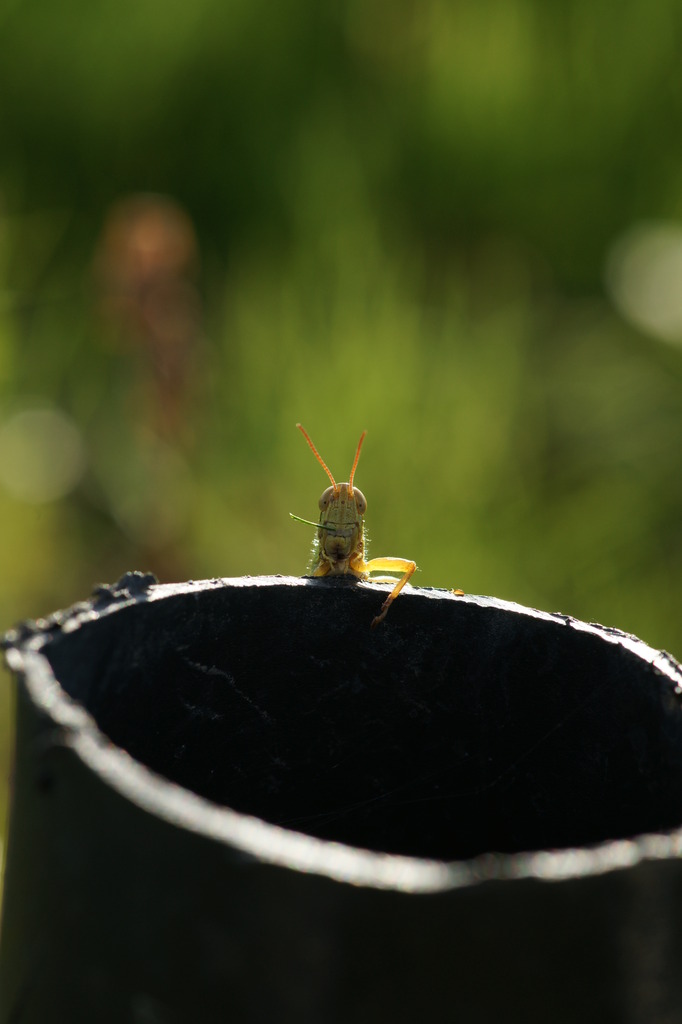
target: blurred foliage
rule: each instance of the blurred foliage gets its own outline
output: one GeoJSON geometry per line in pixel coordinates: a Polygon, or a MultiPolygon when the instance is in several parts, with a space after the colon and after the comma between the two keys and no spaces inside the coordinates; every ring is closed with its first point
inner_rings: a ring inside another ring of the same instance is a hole
{"type": "MultiPolygon", "coordinates": [[[[130,568],[152,569],[161,579],[304,571],[311,537],[287,512],[311,517],[326,480],[293,425],[302,420],[336,475],[345,478],[361,429],[369,429],[356,481],[368,497],[371,552],[416,558],[421,586],[460,587],[616,625],[681,655],[682,352],[627,321],[609,298],[603,275],[611,246],[631,225],[648,218],[677,224],[682,217],[682,81],[678,70],[682,15],[675,0],[590,2],[400,0],[175,2],[0,0],[0,519],[2,524],[0,620],[4,625],[66,605],[130,568]]],[[[1,714],[0,749],[7,763],[8,719],[1,714]]]]}

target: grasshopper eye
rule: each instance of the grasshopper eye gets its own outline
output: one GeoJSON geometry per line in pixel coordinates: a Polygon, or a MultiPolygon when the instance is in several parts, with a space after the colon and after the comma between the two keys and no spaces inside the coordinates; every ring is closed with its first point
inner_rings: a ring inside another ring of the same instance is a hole
{"type": "Polygon", "coordinates": [[[360,515],[363,515],[366,510],[367,504],[366,499],[363,493],[356,487],[353,488],[353,493],[355,500],[357,510],[360,515]]]}
{"type": "Polygon", "coordinates": [[[325,510],[328,506],[331,499],[334,493],[334,488],[330,486],[324,491],[319,500],[319,506],[320,510],[325,510]]]}

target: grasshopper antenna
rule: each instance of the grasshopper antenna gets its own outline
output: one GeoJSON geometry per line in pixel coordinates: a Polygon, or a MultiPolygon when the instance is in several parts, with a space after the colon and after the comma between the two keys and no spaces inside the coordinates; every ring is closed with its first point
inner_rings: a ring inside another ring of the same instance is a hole
{"type": "MultiPolygon", "coordinates": [[[[327,474],[331,482],[334,492],[335,497],[338,496],[339,490],[338,486],[331,472],[317,450],[308,434],[300,422],[295,425],[302,433],[318,461],[327,474]]],[[[353,469],[355,468],[359,454],[359,446],[358,451],[353,469]]]]}
{"type": "Polygon", "coordinates": [[[359,459],[361,448],[367,432],[365,429],[360,438],[357,448],[348,483],[348,490],[350,495],[353,496],[353,480],[359,459]]]}

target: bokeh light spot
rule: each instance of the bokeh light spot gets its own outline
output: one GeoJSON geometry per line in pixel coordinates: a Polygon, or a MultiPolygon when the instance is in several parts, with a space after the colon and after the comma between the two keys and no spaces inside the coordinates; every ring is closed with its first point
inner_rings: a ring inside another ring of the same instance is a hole
{"type": "Polygon", "coordinates": [[[636,224],[616,240],[609,253],[606,266],[606,284],[613,302],[620,314],[643,331],[668,342],[682,345],[682,224],[662,221],[649,221],[636,224]]]}
{"type": "Polygon", "coordinates": [[[36,504],[54,501],[67,495],[78,483],[85,469],[85,451],[80,431],[66,414],[53,407],[25,409],[10,416],[0,426],[0,483],[12,497],[25,502],[36,504]]]}

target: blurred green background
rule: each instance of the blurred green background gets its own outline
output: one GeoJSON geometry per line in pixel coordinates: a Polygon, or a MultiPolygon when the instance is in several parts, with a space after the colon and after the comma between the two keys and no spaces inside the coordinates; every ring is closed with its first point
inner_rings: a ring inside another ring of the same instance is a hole
{"type": "MultiPolygon", "coordinates": [[[[132,568],[155,571],[162,580],[305,571],[312,533],[287,515],[314,516],[326,479],[294,426],[301,420],[338,478],[346,479],[360,431],[369,430],[356,480],[368,498],[371,552],[415,558],[421,570],[415,583],[489,594],[618,626],[682,656],[680,609],[682,384],[682,17],[676,0],[544,3],[540,0],[352,0],[320,4],[317,0],[162,0],[0,1],[0,628],[63,607],[132,568]]],[[[0,718],[0,822],[5,816],[10,691],[4,674],[0,718]]]]}

